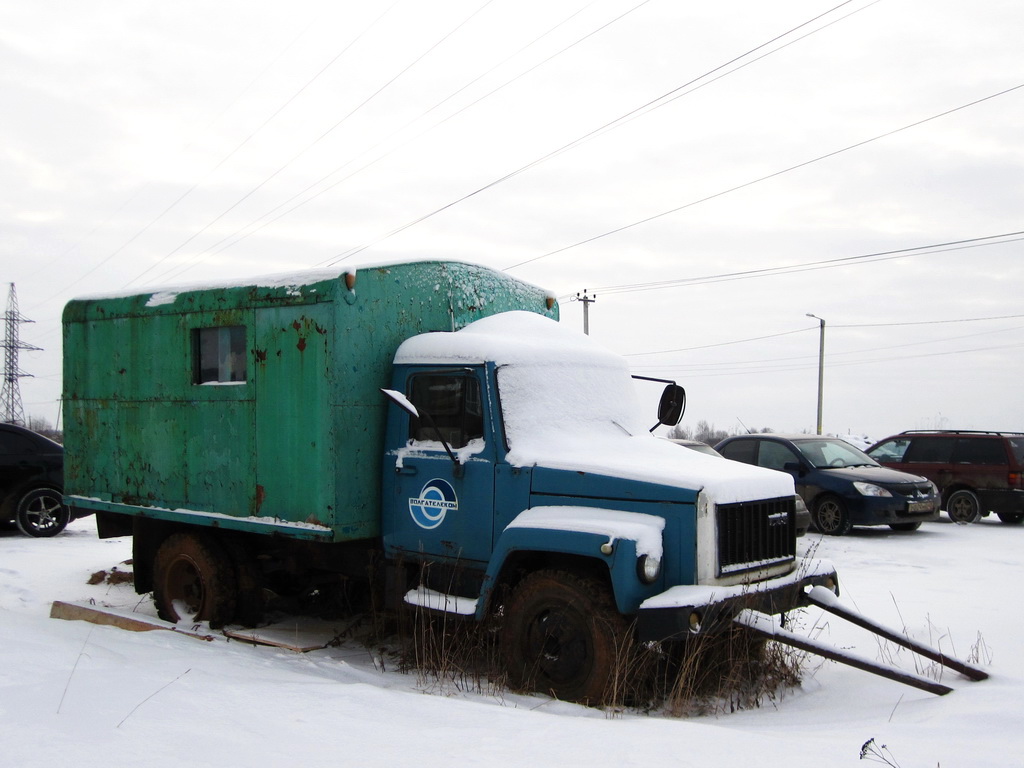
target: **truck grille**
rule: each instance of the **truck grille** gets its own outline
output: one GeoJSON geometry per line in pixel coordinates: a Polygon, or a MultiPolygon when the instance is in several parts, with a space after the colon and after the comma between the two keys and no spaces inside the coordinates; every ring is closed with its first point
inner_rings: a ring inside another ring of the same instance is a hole
{"type": "Polygon", "coordinates": [[[719,576],[764,567],[795,558],[796,547],[795,524],[795,501],[793,497],[718,505],[716,511],[718,546],[718,564],[719,576]]]}

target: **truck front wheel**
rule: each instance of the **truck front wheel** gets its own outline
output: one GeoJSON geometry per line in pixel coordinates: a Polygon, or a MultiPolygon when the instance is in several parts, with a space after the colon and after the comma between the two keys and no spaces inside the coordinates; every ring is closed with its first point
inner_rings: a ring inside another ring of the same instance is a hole
{"type": "Polygon", "coordinates": [[[502,638],[503,653],[512,688],[550,693],[560,699],[596,704],[607,701],[611,683],[629,641],[629,633],[625,619],[616,610],[610,588],[601,581],[565,572],[546,570],[528,575],[514,591],[506,606],[502,638]]]}
{"type": "Polygon", "coordinates": [[[235,609],[237,586],[231,559],[215,539],[209,535],[194,533],[175,533],[164,540],[157,550],[153,563],[154,599],[160,617],[175,624],[180,621],[195,622],[207,621],[213,627],[221,626],[231,620],[235,609]]]}

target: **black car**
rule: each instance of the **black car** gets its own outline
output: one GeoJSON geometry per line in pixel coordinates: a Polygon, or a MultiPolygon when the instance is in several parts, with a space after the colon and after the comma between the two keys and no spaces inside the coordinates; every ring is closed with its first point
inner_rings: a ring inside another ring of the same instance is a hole
{"type": "Polygon", "coordinates": [[[854,525],[888,525],[896,531],[915,531],[921,523],[937,519],[941,501],[936,486],[926,478],[886,468],[845,440],[815,435],[752,434],[728,438],[714,447],[726,458],[790,473],[794,478],[796,489],[810,510],[813,524],[820,533],[843,536],[854,525]]]}
{"type": "Polygon", "coordinates": [[[34,537],[47,537],[62,532],[70,520],[69,510],[63,503],[63,446],[30,430],[11,424],[0,424],[0,523],[16,523],[21,532],[34,537]]]}
{"type": "MultiPolygon", "coordinates": [[[[800,496],[796,494],[795,499],[796,503],[795,524],[797,537],[803,537],[807,532],[811,524],[810,512],[800,496]]],[[[679,438],[666,438],[671,442],[702,454],[724,458],[720,453],[708,444],[702,441],[679,438]]]]}

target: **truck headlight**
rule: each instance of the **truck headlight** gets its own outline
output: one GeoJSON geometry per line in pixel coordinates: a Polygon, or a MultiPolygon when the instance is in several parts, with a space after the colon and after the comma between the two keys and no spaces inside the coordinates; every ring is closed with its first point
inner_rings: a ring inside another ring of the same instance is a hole
{"type": "Polygon", "coordinates": [[[879,486],[869,483],[857,481],[853,483],[854,488],[861,494],[865,496],[878,497],[890,497],[892,496],[891,492],[879,486]]]}
{"type": "Polygon", "coordinates": [[[650,584],[656,581],[660,575],[661,567],[660,559],[651,555],[644,554],[639,557],[637,563],[637,571],[639,579],[646,584],[650,584]]]}
{"type": "Polygon", "coordinates": [[[690,631],[695,634],[700,632],[702,625],[702,616],[698,611],[694,610],[690,614],[688,622],[690,631]]]}

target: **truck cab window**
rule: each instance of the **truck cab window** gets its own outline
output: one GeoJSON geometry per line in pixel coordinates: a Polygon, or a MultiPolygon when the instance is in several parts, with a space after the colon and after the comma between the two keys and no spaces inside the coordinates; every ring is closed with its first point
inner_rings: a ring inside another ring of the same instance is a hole
{"type": "Polygon", "coordinates": [[[457,374],[421,374],[413,377],[409,389],[409,399],[421,413],[429,414],[429,418],[411,418],[409,437],[415,441],[438,441],[438,431],[451,448],[461,448],[473,440],[483,438],[483,415],[480,383],[475,377],[461,372],[457,374]],[[437,430],[431,426],[431,418],[437,430]]]}
{"type": "Polygon", "coordinates": [[[247,375],[246,364],[246,332],[244,326],[227,326],[221,327],[200,328],[193,330],[193,384],[205,384],[244,383],[247,375]]]}

